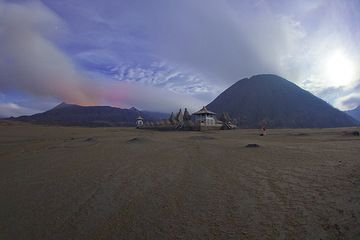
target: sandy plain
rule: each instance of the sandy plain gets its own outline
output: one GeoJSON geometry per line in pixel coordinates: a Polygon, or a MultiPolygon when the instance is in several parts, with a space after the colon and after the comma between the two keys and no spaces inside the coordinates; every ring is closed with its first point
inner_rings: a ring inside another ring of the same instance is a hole
{"type": "Polygon", "coordinates": [[[200,132],[162,132],[124,128],[85,128],[38,126],[5,122],[0,122],[0,239],[217,239],[360,239],[360,137],[344,133],[357,129],[293,129],[269,130],[267,136],[260,137],[257,130],[243,130],[200,132]],[[258,148],[245,148],[250,143],[259,144],[258,148]]]}

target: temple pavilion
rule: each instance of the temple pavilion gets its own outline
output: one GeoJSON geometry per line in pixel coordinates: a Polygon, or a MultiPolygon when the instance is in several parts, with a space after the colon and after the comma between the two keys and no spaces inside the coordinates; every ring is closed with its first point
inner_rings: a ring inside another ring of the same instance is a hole
{"type": "Polygon", "coordinates": [[[215,126],[216,124],[216,120],[215,115],[217,114],[213,112],[208,110],[204,105],[203,108],[200,110],[192,114],[195,116],[195,124],[198,124],[202,126],[215,126]]]}

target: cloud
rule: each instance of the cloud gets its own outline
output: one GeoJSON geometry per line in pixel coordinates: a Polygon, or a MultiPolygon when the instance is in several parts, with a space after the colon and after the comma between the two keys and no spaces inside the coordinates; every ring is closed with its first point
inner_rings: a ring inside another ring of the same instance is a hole
{"type": "Polygon", "coordinates": [[[352,89],[342,89],[334,95],[336,96],[334,100],[334,106],[342,110],[350,110],[360,106],[360,78],[352,89]]]}
{"type": "Polygon", "coordinates": [[[38,109],[33,109],[20,106],[18,104],[9,102],[11,103],[0,103],[0,118],[11,117],[17,117],[22,115],[26,115],[33,114],[39,111],[38,109]]]}
{"type": "Polygon", "coordinates": [[[220,92],[241,78],[261,73],[275,73],[297,83],[316,94],[321,94],[331,103],[339,103],[341,98],[357,91],[352,84],[346,89],[326,91],[334,88],[325,77],[323,65],[331,51],[343,48],[355,66],[359,66],[360,46],[354,39],[359,39],[360,33],[357,29],[360,16],[357,11],[359,4],[355,1],[329,1],[323,0],[301,1],[275,1],[197,0],[169,1],[165,0],[145,1],[116,0],[102,1],[69,0],[55,1],[0,1],[0,26],[0,87],[3,92],[14,90],[22,91],[33,96],[49,97],[54,99],[86,105],[107,104],[122,107],[134,106],[142,109],[167,111],[180,106],[200,106],[209,102],[220,92]]]}
{"type": "Polygon", "coordinates": [[[129,60],[143,63],[144,59],[151,61],[154,56],[159,59],[182,69],[190,70],[215,86],[219,86],[223,89],[241,78],[256,74],[269,72],[283,75],[284,64],[294,51],[298,51],[299,42],[307,34],[300,23],[296,18],[272,11],[274,7],[264,1],[235,1],[197,0],[171,1],[159,0],[150,2],[144,1],[109,1],[105,4],[99,1],[79,1],[87,7],[65,0],[57,3],[50,2],[51,6],[67,16],[71,16],[71,28],[78,30],[71,36],[74,40],[92,48],[76,53],[83,61],[103,59],[108,63],[114,59],[129,60]]]}
{"type": "Polygon", "coordinates": [[[139,15],[143,18],[147,36],[150,40],[153,50],[166,59],[196,70],[203,74],[215,84],[226,86],[244,77],[267,72],[279,74],[283,73],[283,64],[286,57],[296,51],[299,42],[306,34],[299,23],[293,17],[274,14],[267,4],[256,4],[252,1],[218,1],[214,0],[206,1],[195,1],[185,0],[176,2],[162,1],[156,6],[149,3],[140,9],[139,15]],[[155,10],[159,5],[161,9],[155,10]]]}
{"type": "MultiPolygon", "coordinates": [[[[55,45],[58,33],[57,29],[64,29],[66,24],[53,12],[39,1],[31,1],[23,3],[0,2],[0,9],[5,14],[0,15],[0,60],[0,87],[3,92],[15,90],[41,97],[53,97],[61,101],[85,105],[106,104],[122,107],[135,106],[142,109],[159,110],[168,110],[172,107],[177,107],[184,103],[199,106],[204,103],[192,97],[185,98],[184,95],[168,92],[163,89],[159,89],[151,85],[127,82],[120,82],[100,76],[96,78],[90,78],[80,70],[67,54],[55,45]]],[[[5,113],[12,113],[9,109],[20,112],[28,113],[27,109],[16,105],[2,105],[5,113]]],[[[138,70],[132,74],[140,74],[138,70]]]]}
{"type": "MultiPolygon", "coordinates": [[[[122,1],[111,1],[105,4],[95,1],[90,2],[87,8],[92,10],[96,17],[89,19],[92,36],[106,40],[102,43],[91,38],[85,39],[86,31],[78,34],[77,38],[100,47],[103,54],[103,48],[111,48],[113,55],[122,56],[140,62],[147,56],[147,60],[151,61],[148,56],[155,56],[171,65],[191,71],[216,87],[224,89],[241,78],[261,73],[274,73],[282,76],[301,85],[306,81],[308,90],[317,91],[317,85],[321,88],[332,87],[332,83],[327,80],[324,71],[324,64],[332,50],[345,48],[345,52],[349,52],[356,56],[359,48],[356,42],[348,39],[357,39],[353,37],[360,32],[351,28],[351,20],[358,19],[360,15],[355,11],[357,5],[355,1],[344,2],[319,0],[313,1],[230,1],[204,0],[192,1],[188,0],[172,2],[162,0],[150,2],[122,1]]],[[[76,29],[83,27],[86,16],[82,14],[83,19],[76,29]]],[[[359,59],[353,56],[349,56],[355,64],[359,59]]]]}
{"type": "Polygon", "coordinates": [[[339,98],[335,101],[335,106],[343,110],[350,110],[360,106],[360,94],[359,92],[356,92],[343,96],[339,98]]]}
{"type": "Polygon", "coordinates": [[[211,85],[195,73],[182,70],[169,65],[164,62],[153,62],[149,64],[121,63],[117,66],[108,68],[103,73],[119,81],[125,81],[129,83],[136,82],[155,87],[164,88],[175,93],[182,94],[186,94],[190,96],[197,96],[200,94],[210,94],[217,90],[211,85]]]}
{"type": "Polygon", "coordinates": [[[63,27],[63,22],[51,11],[38,1],[32,1],[20,4],[14,4],[5,2],[1,3],[1,8],[4,12],[0,16],[0,45],[2,46],[0,50],[0,86],[2,90],[20,90],[41,96],[54,96],[67,101],[82,103],[92,103],[97,100],[95,92],[87,85],[87,81],[79,74],[69,58],[54,45],[48,38],[56,37],[56,29],[63,27]]]}
{"type": "Polygon", "coordinates": [[[149,110],[156,111],[169,112],[177,110],[178,108],[182,108],[186,107],[193,111],[197,110],[207,102],[201,100],[190,95],[175,93],[163,88],[159,88],[147,86],[140,83],[118,82],[112,82],[105,85],[102,89],[102,95],[106,96],[106,101],[109,103],[113,103],[120,102],[122,107],[128,107],[134,106],[138,107],[142,110],[149,110]]]}

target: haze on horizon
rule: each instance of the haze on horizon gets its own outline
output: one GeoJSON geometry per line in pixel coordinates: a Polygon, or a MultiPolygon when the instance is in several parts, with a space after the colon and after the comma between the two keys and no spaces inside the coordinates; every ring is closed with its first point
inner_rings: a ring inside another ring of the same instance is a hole
{"type": "Polygon", "coordinates": [[[17,116],[47,110],[62,101],[84,105],[109,105],[127,108],[134,106],[140,109],[168,112],[181,107],[188,107],[193,110],[207,104],[225,89],[240,79],[263,73],[273,73],[290,80],[336,107],[343,110],[355,108],[360,103],[360,2],[356,0],[299,0],[295,1],[277,0],[240,1],[198,0],[169,1],[165,0],[148,1],[118,0],[99,1],[41,0],[0,0],[0,117],[17,116]]]}

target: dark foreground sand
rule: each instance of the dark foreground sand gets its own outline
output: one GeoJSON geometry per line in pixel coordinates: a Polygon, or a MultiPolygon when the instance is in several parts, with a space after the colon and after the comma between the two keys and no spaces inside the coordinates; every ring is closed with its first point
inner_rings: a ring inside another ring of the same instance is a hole
{"type": "Polygon", "coordinates": [[[270,130],[268,136],[259,137],[256,130],[219,131],[206,133],[198,132],[157,132],[146,130],[111,128],[88,128],[48,127],[0,123],[0,239],[198,239],[360,239],[360,137],[343,135],[343,131],[355,129],[289,130],[270,130]],[[244,148],[248,143],[258,143],[260,148],[244,148]]]}

